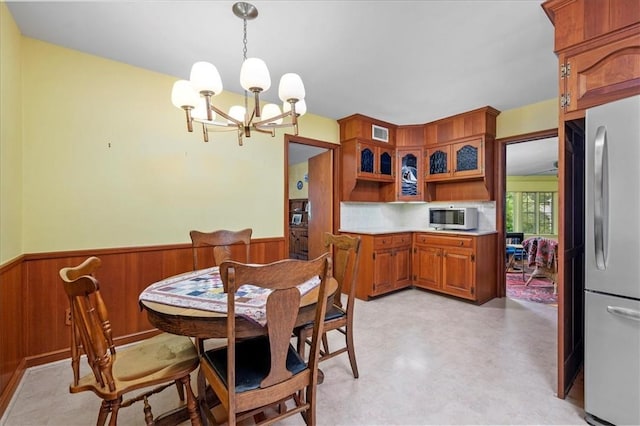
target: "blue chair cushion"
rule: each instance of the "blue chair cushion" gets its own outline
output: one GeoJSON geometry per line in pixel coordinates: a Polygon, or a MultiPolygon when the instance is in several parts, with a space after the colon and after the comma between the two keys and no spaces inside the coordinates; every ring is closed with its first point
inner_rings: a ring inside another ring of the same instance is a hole
{"type": "MultiPolygon", "coordinates": [[[[269,339],[264,336],[236,342],[236,392],[239,393],[259,388],[262,380],[268,375],[270,368],[270,352],[269,339]]],[[[223,347],[206,351],[203,357],[211,366],[227,387],[227,348],[223,347]]],[[[295,350],[292,345],[289,345],[286,363],[286,368],[295,375],[304,370],[307,366],[295,350]]]]}
{"type": "Polygon", "coordinates": [[[328,321],[340,318],[346,316],[346,313],[341,309],[334,305],[332,305],[330,309],[328,309],[325,315],[325,321],[328,321]]]}

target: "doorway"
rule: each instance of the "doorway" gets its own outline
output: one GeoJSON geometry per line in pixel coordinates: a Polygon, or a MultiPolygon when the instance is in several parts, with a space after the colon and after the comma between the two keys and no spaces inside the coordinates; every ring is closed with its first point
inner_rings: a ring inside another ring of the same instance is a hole
{"type": "MultiPolygon", "coordinates": [[[[558,191],[559,195],[558,224],[558,266],[557,283],[558,299],[557,332],[558,361],[557,366],[557,396],[562,399],[566,397],[578,374],[583,361],[583,310],[582,291],[584,287],[583,255],[584,229],[584,147],[585,143],[584,118],[565,123],[562,129],[552,129],[497,140],[496,201],[496,228],[498,232],[497,256],[498,268],[504,268],[504,254],[506,249],[505,230],[506,158],[507,145],[515,143],[558,137],[558,191]]],[[[497,293],[499,297],[505,297],[505,275],[498,274],[497,293]]]]}
{"type": "Polygon", "coordinates": [[[505,269],[506,296],[512,299],[557,306],[556,276],[557,272],[557,254],[559,206],[558,175],[558,137],[510,143],[506,147],[506,180],[504,201],[505,209],[504,231],[506,240],[505,269]],[[538,256],[530,255],[533,249],[538,249],[538,256]]]}
{"type": "Polygon", "coordinates": [[[324,232],[334,232],[334,218],[337,210],[334,206],[334,198],[338,166],[336,162],[337,156],[335,151],[340,145],[312,139],[289,135],[285,135],[285,216],[284,220],[285,248],[285,257],[301,259],[312,259],[324,253],[323,236],[324,232]]]}

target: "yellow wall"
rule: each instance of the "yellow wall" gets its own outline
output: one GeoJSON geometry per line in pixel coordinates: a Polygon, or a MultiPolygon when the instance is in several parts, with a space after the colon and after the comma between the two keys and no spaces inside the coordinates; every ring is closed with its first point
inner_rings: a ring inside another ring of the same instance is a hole
{"type": "Polygon", "coordinates": [[[291,199],[308,198],[308,181],[305,181],[304,177],[308,172],[308,162],[307,161],[289,166],[289,198],[291,199]],[[303,188],[299,191],[296,186],[298,181],[301,181],[303,184],[303,188]]]}
{"type": "MultiPolygon", "coordinates": [[[[246,140],[244,147],[238,147],[234,132],[212,134],[209,144],[202,143],[197,127],[192,135],[186,132],[183,113],[170,104],[170,91],[175,78],[21,36],[5,4],[0,1],[1,27],[2,138],[0,148],[0,264],[24,253],[96,248],[134,246],[188,242],[188,231],[192,229],[240,228],[251,226],[257,238],[283,235],[284,151],[282,131],[274,138],[258,134],[246,140]]],[[[557,127],[557,101],[554,99],[502,112],[498,117],[497,137],[503,137],[557,127]]],[[[300,136],[338,143],[340,130],[334,120],[308,114],[300,119],[300,136]]],[[[241,95],[225,93],[214,99],[223,108],[241,102],[241,95]]]]}
{"type": "Polygon", "coordinates": [[[22,243],[22,173],[22,117],[21,68],[21,35],[5,3],[0,1],[0,154],[0,264],[17,257],[23,254],[22,243]]]}
{"type": "Polygon", "coordinates": [[[554,98],[549,100],[536,103],[513,109],[502,111],[497,117],[497,124],[496,137],[501,138],[525,134],[550,129],[557,128],[558,124],[558,100],[554,98]]]}
{"type": "MultiPolygon", "coordinates": [[[[23,162],[23,253],[95,248],[134,246],[188,242],[190,229],[212,230],[219,228],[253,228],[255,237],[283,236],[284,154],[283,132],[279,131],[275,138],[256,133],[239,148],[235,132],[211,133],[209,144],[203,143],[198,127],[193,134],[187,133],[183,112],[173,107],[170,101],[171,87],[176,78],[24,37],[22,43],[23,84],[22,89],[23,113],[28,124],[22,136],[23,162]]],[[[300,135],[330,142],[339,141],[339,125],[333,120],[309,114],[300,118],[300,135]]],[[[214,99],[224,109],[243,100],[239,95],[224,93],[214,99]]]]}

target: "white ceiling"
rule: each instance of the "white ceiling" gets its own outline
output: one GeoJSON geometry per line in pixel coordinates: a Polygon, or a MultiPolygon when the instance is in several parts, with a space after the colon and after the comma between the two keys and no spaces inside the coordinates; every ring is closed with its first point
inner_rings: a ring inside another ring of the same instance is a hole
{"type": "Polygon", "coordinates": [[[515,175],[519,176],[542,175],[557,175],[558,170],[557,166],[558,156],[558,137],[544,139],[507,145],[506,162],[506,175],[511,176],[515,175]]]}
{"type": "MultiPolygon", "coordinates": [[[[308,112],[335,119],[359,113],[396,124],[421,124],[487,105],[505,110],[553,98],[557,92],[557,59],[553,52],[553,27],[537,0],[379,1],[281,1],[253,1],[259,11],[258,19],[248,22],[248,55],[265,59],[272,75],[272,87],[265,95],[266,100],[277,101],[277,83],[284,72],[298,72],[306,85],[308,112]]],[[[226,90],[242,94],[238,79],[242,56],[242,21],[231,12],[232,1],[191,1],[187,0],[131,1],[112,0],[52,2],[6,1],[8,6],[23,35],[181,78],[188,78],[191,66],[195,61],[204,60],[214,63],[221,73],[226,90]]]]}

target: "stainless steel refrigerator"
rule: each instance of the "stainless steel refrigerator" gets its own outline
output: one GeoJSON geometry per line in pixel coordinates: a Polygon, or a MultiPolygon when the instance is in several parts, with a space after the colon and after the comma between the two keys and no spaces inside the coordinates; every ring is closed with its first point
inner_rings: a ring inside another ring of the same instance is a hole
{"type": "Polygon", "coordinates": [[[640,425],[640,96],[634,96],[590,109],[586,113],[586,197],[585,262],[586,266],[585,297],[585,403],[586,420],[593,425],[605,422],[621,425],[640,425]]]}

